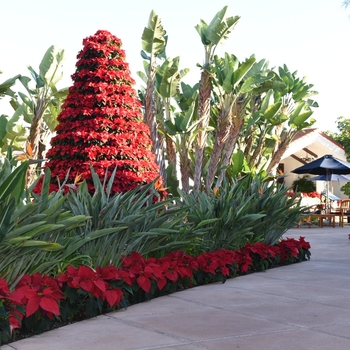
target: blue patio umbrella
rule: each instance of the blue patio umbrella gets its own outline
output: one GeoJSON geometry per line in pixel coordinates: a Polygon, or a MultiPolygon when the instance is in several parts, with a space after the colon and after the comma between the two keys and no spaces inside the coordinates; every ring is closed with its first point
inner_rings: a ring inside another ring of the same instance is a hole
{"type": "Polygon", "coordinates": [[[331,155],[324,155],[324,156],[302,166],[293,170],[292,169],[292,173],[301,174],[306,174],[321,175],[325,176],[326,186],[326,199],[328,200],[329,187],[328,183],[331,179],[332,175],[335,174],[341,175],[350,174],[350,163],[339,159],[331,155]]]}
{"type": "Polygon", "coordinates": [[[350,177],[340,174],[330,174],[327,179],[327,175],[320,175],[310,178],[307,179],[310,181],[350,181],[350,177]]]}
{"type": "MultiPolygon", "coordinates": [[[[350,181],[350,177],[340,174],[331,174],[328,176],[328,180],[331,181],[350,181]]],[[[327,175],[320,175],[307,179],[310,181],[327,181],[327,175]]],[[[323,195],[333,201],[339,201],[342,199],[338,197],[329,192],[328,193],[328,197],[326,192],[323,192],[323,195]]]]}
{"type": "Polygon", "coordinates": [[[326,181],[330,181],[330,174],[350,174],[350,163],[339,159],[331,155],[326,155],[302,166],[293,170],[292,169],[292,173],[300,174],[327,175],[326,181]]]}

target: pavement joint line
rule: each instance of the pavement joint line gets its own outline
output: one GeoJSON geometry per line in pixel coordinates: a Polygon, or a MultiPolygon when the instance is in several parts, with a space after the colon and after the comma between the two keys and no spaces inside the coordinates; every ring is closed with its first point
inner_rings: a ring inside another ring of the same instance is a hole
{"type": "Polygon", "coordinates": [[[298,328],[305,328],[306,331],[308,327],[294,327],[292,328],[286,328],[273,331],[257,332],[253,332],[244,334],[228,336],[218,337],[213,338],[204,340],[193,341],[193,344],[198,343],[202,343],[215,341],[225,339],[233,339],[249,337],[254,336],[266,335],[286,332],[293,332],[300,331],[300,329],[295,329],[298,328]]]}
{"type": "Polygon", "coordinates": [[[108,316],[116,320],[117,321],[130,326],[140,329],[153,332],[159,334],[164,335],[173,339],[179,340],[184,342],[188,342],[185,344],[188,344],[189,340],[184,338],[179,337],[175,335],[162,331],[160,331],[151,327],[146,326],[138,323],[129,319],[124,319],[107,314],[102,316],[108,316]]]}
{"type": "MultiPolygon", "coordinates": [[[[189,341],[187,342],[182,344],[178,344],[170,345],[171,347],[175,349],[178,348],[180,349],[180,346],[187,345],[199,345],[201,348],[210,350],[209,348],[201,346],[203,345],[197,341],[189,341]]],[[[169,345],[158,345],[160,346],[155,346],[138,348],[132,349],[135,350],[146,350],[163,349],[168,349],[169,345]]]]}
{"type": "MultiPolygon", "coordinates": [[[[332,333],[328,331],[317,330],[317,328],[325,327],[326,326],[318,325],[314,327],[309,327],[309,330],[318,332],[319,333],[330,335],[338,337],[345,339],[350,339],[350,336],[345,336],[333,333],[332,333]]],[[[341,323],[335,323],[327,324],[327,327],[334,326],[339,326],[341,325],[350,326],[350,322],[343,322],[341,323]]]]}
{"type": "MultiPolygon", "coordinates": [[[[267,318],[259,316],[249,314],[242,312],[238,312],[234,310],[221,307],[213,307],[216,309],[222,310],[232,314],[232,313],[249,317],[253,317],[262,320],[268,321],[274,323],[281,323],[288,327],[281,330],[262,332],[251,333],[243,334],[236,336],[222,337],[218,337],[207,339],[204,341],[192,341],[195,344],[194,342],[207,342],[222,339],[238,338],[239,337],[256,335],[273,334],[285,331],[291,331],[296,327],[295,331],[302,329],[308,329],[308,327],[300,325],[293,324],[280,322],[267,318]]],[[[149,327],[141,325],[134,321],[130,320],[121,319],[114,316],[109,316],[125,324],[141,329],[154,332],[160,334],[170,337],[174,339],[186,342],[187,341],[186,345],[193,344],[191,343],[187,343],[191,341],[172,334],[149,327]]],[[[208,305],[198,302],[194,302],[195,304],[208,305]]],[[[146,350],[141,348],[140,350],[146,350]]],[[[182,299],[181,297],[177,299],[182,299]]],[[[105,315],[108,316],[108,314],[105,315]]]]}
{"type": "MultiPolygon", "coordinates": [[[[209,306],[215,309],[223,310],[227,311],[233,309],[233,308],[228,309],[220,306],[212,305],[208,302],[203,303],[201,302],[190,300],[184,298],[178,297],[175,298],[177,299],[190,302],[196,304],[203,306],[209,306]]],[[[281,296],[286,299],[291,299],[294,301],[300,301],[303,299],[298,299],[291,297],[287,297],[281,296]]],[[[279,296],[279,294],[265,293],[263,293],[263,294],[275,296],[279,296]]],[[[258,304],[261,302],[257,301],[250,304],[251,305],[258,304]]],[[[243,289],[242,287],[242,290],[247,291],[251,291],[253,290],[247,289],[243,289]]],[[[261,294],[262,294],[262,292],[258,293],[261,294]]],[[[307,301],[309,300],[304,300],[307,301]]]]}

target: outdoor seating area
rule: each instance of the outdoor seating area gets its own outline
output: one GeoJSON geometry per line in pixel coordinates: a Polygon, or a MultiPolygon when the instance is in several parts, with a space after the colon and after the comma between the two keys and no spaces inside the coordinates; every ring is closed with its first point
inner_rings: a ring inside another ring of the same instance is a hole
{"type": "Polygon", "coordinates": [[[307,226],[308,228],[315,227],[321,227],[327,226],[335,228],[336,224],[340,227],[344,227],[343,219],[341,215],[331,214],[305,214],[299,222],[297,226],[297,228],[299,228],[307,226]],[[336,221],[336,217],[340,218],[336,221]]]}
{"type": "Polygon", "coordinates": [[[350,199],[341,199],[331,194],[329,190],[329,182],[337,180],[350,180],[345,174],[349,174],[350,172],[349,163],[346,162],[328,154],[322,157],[293,170],[292,173],[301,174],[309,174],[318,175],[318,176],[311,178],[312,181],[325,181],[326,185],[325,191],[323,195],[325,198],[325,203],[315,205],[312,209],[305,213],[304,217],[299,222],[297,226],[299,229],[302,225],[306,225],[310,228],[314,225],[322,228],[325,224],[325,222],[331,227],[335,228],[337,226],[344,227],[344,218],[346,218],[346,222],[349,222],[350,214],[350,199]],[[335,208],[331,203],[331,201],[338,204],[335,208]]]}
{"type": "Polygon", "coordinates": [[[312,210],[306,213],[299,222],[297,226],[299,228],[303,226],[312,227],[321,227],[327,226],[335,228],[336,227],[343,227],[348,223],[350,227],[350,211],[350,199],[344,199],[340,201],[340,202],[338,207],[331,209],[329,213],[324,210],[318,210],[317,206],[312,210]]]}
{"type": "MultiPolygon", "coordinates": [[[[324,222],[325,220],[328,221],[328,225],[333,227],[334,229],[335,225],[335,220],[336,214],[332,214],[330,213],[328,214],[315,214],[311,215],[311,219],[317,219],[318,221],[318,226],[320,227],[324,227],[324,222]]],[[[342,222],[341,215],[339,215],[340,220],[339,221],[339,226],[342,227],[343,227],[342,222]]]]}

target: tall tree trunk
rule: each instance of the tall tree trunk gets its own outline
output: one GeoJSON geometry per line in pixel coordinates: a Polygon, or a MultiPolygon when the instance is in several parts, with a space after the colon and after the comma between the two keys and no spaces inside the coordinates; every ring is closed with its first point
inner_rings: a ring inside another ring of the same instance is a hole
{"type": "Polygon", "coordinates": [[[206,177],[206,192],[209,193],[211,188],[214,181],[215,174],[217,174],[218,166],[224,145],[228,138],[230,129],[232,123],[232,119],[230,114],[230,110],[222,109],[219,115],[218,120],[218,128],[215,137],[213,148],[210,159],[207,176],[206,177]]]}
{"type": "Polygon", "coordinates": [[[160,174],[163,180],[164,185],[166,185],[166,177],[164,157],[164,152],[163,139],[159,137],[157,129],[157,124],[155,112],[154,99],[154,82],[155,71],[152,61],[149,67],[149,73],[147,83],[147,87],[145,97],[145,108],[144,121],[148,126],[150,130],[150,137],[152,141],[153,146],[152,147],[153,152],[156,156],[156,161],[159,167],[160,174]]]}
{"type": "MultiPolygon", "coordinates": [[[[41,139],[43,132],[43,115],[46,108],[45,104],[46,102],[42,98],[38,97],[37,103],[34,109],[34,114],[30,129],[29,134],[27,141],[30,145],[32,149],[32,153],[31,158],[34,160],[41,159],[43,152],[42,148],[46,146],[41,144],[41,139]]],[[[36,177],[38,172],[40,173],[40,164],[37,166],[36,164],[28,167],[27,171],[26,182],[27,189],[34,181],[36,177]]]]}
{"type": "MultiPolygon", "coordinates": [[[[176,175],[177,168],[176,149],[175,145],[173,141],[170,137],[165,137],[166,141],[166,152],[167,156],[168,164],[173,164],[173,175],[176,175]]],[[[166,120],[172,121],[173,122],[171,115],[170,99],[165,97],[164,101],[165,115],[166,120]]]]}
{"type": "Polygon", "coordinates": [[[280,135],[281,142],[280,143],[276,142],[275,145],[271,161],[267,169],[267,173],[275,173],[282,157],[289,145],[291,141],[294,137],[298,131],[294,130],[289,132],[283,137],[280,135]]]}
{"type": "Polygon", "coordinates": [[[254,139],[253,134],[254,136],[254,125],[253,125],[246,131],[246,135],[244,140],[245,144],[244,153],[245,158],[248,159],[248,155],[249,157],[251,153],[253,148],[254,139]]]}
{"type": "Polygon", "coordinates": [[[263,150],[263,148],[265,144],[265,133],[261,132],[259,136],[257,144],[249,160],[249,164],[250,168],[251,168],[255,165],[259,164],[261,162],[259,160],[263,150]]]}
{"type": "Polygon", "coordinates": [[[234,115],[230,129],[228,138],[224,148],[222,160],[221,165],[221,169],[220,173],[216,182],[215,188],[219,188],[221,185],[224,178],[226,172],[226,168],[229,164],[240,133],[244,125],[245,115],[246,101],[239,103],[235,103],[232,114],[234,115]]]}
{"type": "Polygon", "coordinates": [[[207,137],[207,131],[204,129],[208,127],[210,116],[210,106],[211,84],[211,76],[207,70],[202,70],[199,91],[199,107],[198,112],[199,122],[198,126],[199,132],[198,132],[196,148],[195,159],[194,187],[194,192],[199,192],[201,187],[201,182],[202,172],[204,153],[207,137]]]}
{"type": "Polygon", "coordinates": [[[177,164],[176,157],[176,149],[173,141],[168,137],[166,137],[166,147],[168,162],[169,164],[172,163],[174,167],[173,167],[175,174],[176,172],[176,168],[177,164]]]}
{"type": "Polygon", "coordinates": [[[186,150],[184,151],[186,152],[180,152],[180,165],[181,179],[182,189],[185,193],[189,193],[190,189],[189,183],[190,175],[190,162],[188,158],[188,154],[186,150]]]}

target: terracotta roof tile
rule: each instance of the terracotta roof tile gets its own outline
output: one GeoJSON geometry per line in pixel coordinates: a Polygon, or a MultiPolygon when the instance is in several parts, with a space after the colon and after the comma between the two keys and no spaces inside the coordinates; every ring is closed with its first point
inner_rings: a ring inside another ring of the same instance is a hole
{"type": "Polygon", "coordinates": [[[319,133],[320,135],[336,145],[342,149],[344,149],[346,148],[325,133],[320,130],[321,129],[315,128],[308,128],[310,129],[305,129],[301,131],[298,132],[294,137],[292,143],[297,141],[304,137],[309,136],[313,133],[319,133]]]}

